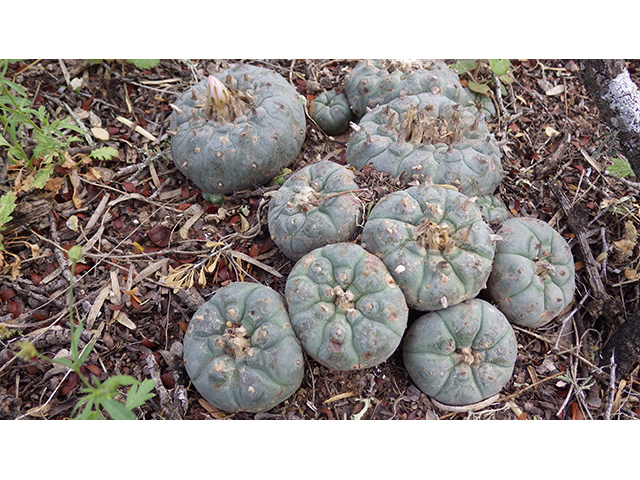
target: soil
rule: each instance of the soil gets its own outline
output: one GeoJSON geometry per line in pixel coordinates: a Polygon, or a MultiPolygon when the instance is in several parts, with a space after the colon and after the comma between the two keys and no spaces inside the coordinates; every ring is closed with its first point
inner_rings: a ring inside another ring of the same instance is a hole
{"type": "MultiPolygon", "coordinates": [[[[74,306],[77,316],[87,315],[81,345],[96,341],[82,371],[101,380],[119,374],[158,379],[154,397],[134,411],[138,419],[631,419],[640,415],[640,387],[637,360],[616,376],[600,353],[611,336],[639,306],[640,292],[636,230],[640,223],[638,199],[640,184],[606,174],[606,169],[619,154],[614,132],[604,126],[582,85],[573,60],[512,60],[513,80],[500,96],[491,91],[498,113],[487,121],[501,147],[505,177],[497,193],[514,216],[533,216],[549,223],[569,241],[576,263],[576,292],[573,304],[551,324],[535,330],[515,327],[519,354],[512,377],[494,402],[474,412],[450,412],[439,407],[414,386],[404,367],[400,350],[379,366],[352,372],[332,371],[307,358],[303,386],[287,400],[266,413],[225,413],[208,404],[191,385],[181,363],[181,342],[188,323],[196,309],[220,287],[237,280],[256,281],[283,293],[286,276],[294,264],[273,245],[266,223],[270,184],[232,194],[220,206],[204,201],[200,191],[176,170],[171,157],[169,119],[175,98],[195,82],[238,61],[192,61],[164,60],[156,67],[144,71],[127,62],[114,61],[91,64],[84,60],[46,60],[11,64],[6,76],[28,89],[33,108],[44,106],[52,119],[77,116],[95,146],[80,141],[67,151],[68,163],[57,166],[46,189],[25,189],[18,194],[18,206],[4,235],[4,265],[0,273],[0,419],[67,419],[81,394],[78,376],[48,362],[18,358],[19,342],[27,339],[50,358],[69,350],[68,306],[69,262],[64,253],[73,245],[86,245],[85,261],[75,267],[74,306]],[[109,145],[119,150],[117,159],[93,160],[85,157],[94,147],[109,145]],[[173,279],[186,288],[168,288],[166,278],[180,266],[185,275],[173,279]],[[89,129],[104,129],[109,139],[96,140],[89,129]],[[80,89],[68,88],[72,79],[83,79],[80,89]]],[[[356,60],[243,60],[278,71],[308,100],[326,89],[341,89],[356,60]]],[[[305,143],[291,170],[326,159],[342,163],[350,133],[329,137],[309,120],[305,143]]],[[[366,169],[356,172],[366,200],[373,202],[402,185],[382,173],[366,169]]],[[[2,151],[1,189],[16,189],[28,171],[9,162],[2,151]]],[[[474,72],[474,80],[489,81],[492,77],[485,68],[474,72]]],[[[627,63],[633,79],[637,82],[636,64],[627,63]]]]}

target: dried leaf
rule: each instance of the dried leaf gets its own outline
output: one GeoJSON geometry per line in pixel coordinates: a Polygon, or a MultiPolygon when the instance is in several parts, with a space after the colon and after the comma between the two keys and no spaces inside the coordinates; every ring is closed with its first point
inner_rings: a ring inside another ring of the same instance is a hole
{"type": "Polygon", "coordinates": [[[211,414],[214,418],[219,419],[225,418],[227,415],[226,413],[218,409],[212,405],[202,398],[199,398],[198,400],[201,406],[211,414]]]}
{"type": "Polygon", "coordinates": [[[83,204],[82,197],[83,197],[82,192],[81,180],[77,172],[73,171],[69,176],[71,183],[73,187],[72,201],[75,207],[79,209],[82,208],[83,204]]]}
{"type": "Polygon", "coordinates": [[[88,168],[88,172],[84,175],[88,181],[96,182],[102,178],[102,177],[99,171],[95,168],[91,166],[88,168]]]}
{"type": "Polygon", "coordinates": [[[103,141],[108,141],[110,137],[108,131],[102,128],[98,127],[93,127],[92,129],[91,127],[91,132],[96,139],[103,141]]]}
{"type": "Polygon", "coordinates": [[[631,281],[633,280],[637,280],[640,276],[637,270],[635,269],[629,268],[625,268],[623,271],[626,279],[631,281]]]}
{"type": "Polygon", "coordinates": [[[552,127],[548,126],[546,127],[545,128],[545,133],[548,137],[552,138],[557,136],[560,135],[560,132],[559,132],[552,127]]]}
{"type": "Polygon", "coordinates": [[[18,257],[14,257],[15,261],[11,264],[11,273],[12,281],[15,281],[16,279],[20,274],[21,261],[18,257]]]}
{"type": "Polygon", "coordinates": [[[105,300],[111,292],[111,289],[108,285],[99,292],[93,304],[90,309],[89,313],[85,322],[86,328],[88,330],[92,329],[93,324],[100,313],[105,300]]]}
{"type": "Polygon", "coordinates": [[[564,92],[565,88],[563,84],[562,84],[555,86],[547,90],[545,93],[548,96],[552,96],[560,94],[564,92]]]}
{"type": "Polygon", "coordinates": [[[136,326],[130,319],[122,310],[118,310],[114,315],[114,320],[131,330],[135,330],[136,326]]]}
{"type": "Polygon", "coordinates": [[[78,231],[78,218],[76,215],[72,215],[66,220],[66,225],[70,230],[74,231],[78,231]]]}
{"type": "Polygon", "coordinates": [[[133,289],[123,291],[124,294],[128,295],[133,298],[133,299],[139,303],[141,303],[140,299],[138,298],[136,294],[138,293],[138,287],[134,287],[133,289]]]}
{"type": "Polygon", "coordinates": [[[636,243],[624,238],[617,241],[612,242],[613,247],[615,252],[617,256],[620,261],[625,261],[631,256],[636,245],[636,243]]]}
{"type": "Polygon", "coordinates": [[[169,262],[169,258],[164,258],[157,261],[147,266],[147,267],[134,277],[133,282],[134,284],[138,283],[144,279],[148,277],[157,271],[166,267],[169,262]]]}
{"type": "Polygon", "coordinates": [[[342,399],[351,397],[355,395],[354,391],[349,391],[351,392],[348,392],[336,395],[322,402],[324,404],[325,404],[337,401],[342,399]]]}
{"type": "Polygon", "coordinates": [[[32,259],[36,259],[40,257],[42,255],[42,251],[39,245],[26,242],[29,247],[31,250],[32,255],[32,259]]]}
{"type": "Polygon", "coordinates": [[[53,177],[55,178],[51,178],[45,182],[44,189],[48,191],[53,193],[53,195],[59,194],[58,193],[65,179],[62,177],[53,177]]]}
{"type": "Polygon", "coordinates": [[[134,252],[137,254],[143,253],[144,251],[144,247],[137,242],[135,240],[133,243],[134,248],[134,252]]]}
{"type": "Polygon", "coordinates": [[[184,225],[180,228],[179,233],[182,239],[186,240],[189,236],[189,230],[202,215],[204,212],[200,205],[194,205],[187,210],[185,212],[195,210],[195,213],[186,221],[184,225]],[[197,209],[192,209],[192,207],[197,207],[197,209]]]}
{"type": "Polygon", "coordinates": [[[159,225],[154,227],[147,232],[148,238],[156,245],[160,247],[167,247],[169,244],[171,236],[171,231],[167,226],[159,225]]]}
{"type": "Polygon", "coordinates": [[[638,235],[637,230],[634,224],[630,221],[626,221],[625,223],[625,227],[624,238],[630,241],[631,242],[636,243],[638,239],[638,235]]]}

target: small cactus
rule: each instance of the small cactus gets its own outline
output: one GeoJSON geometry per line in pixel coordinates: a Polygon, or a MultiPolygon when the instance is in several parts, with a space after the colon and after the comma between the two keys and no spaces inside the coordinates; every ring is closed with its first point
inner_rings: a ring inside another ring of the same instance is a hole
{"type": "Polygon", "coordinates": [[[230,412],[259,412],[267,410],[282,402],[298,389],[302,381],[304,367],[302,351],[293,331],[283,298],[279,293],[265,286],[253,283],[235,282],[217,291],[212,298],[200,307],[192,317],[184,337],[184,361],[186,370],[198,392],[210,403],[219,409],[230,412]]]}
{"type": "Polygon", "coordinates": [[[307,354],[324,366],[336,370],[358,370],[376,365],[386,360],[398,347],[407,324],[408,310],[403,294],[382,262],[358,245],[347,243],[338,243],[316,249],[301,258],[293,268],[286,283],[285,295],[294,330],[307,354]]]}
{"type": "Polygon", "coordinates": [[[517,342],[513,329],[503,314],[487,302],[474,298],[443,310],[428,313],[417,319],[408,330],[403,346],[404,363],[413,382],[426,394],[447,406],[459,406],[475,404],[498,393],[511,377],[517,355],[517,342]]]}
{"type": "Polygon", "coordinates": [[[491,229],[482,219],[480,210],[470,198],[449,188],[438,186],[420,185],[389,194],[381,199],[370,212],[362,234],[362,245],[370,252],[381,258],[404,293],[409,306],[415,310],[426,311],[442,309],[476,296],[485,285],[490,272],[496,246],[495,237],[491,229]]]}
{"type": "Polygon", "coordinates": [[[363,217],[363,206],[357,195],[358,188],[353,172],[341,165],[330,161],[322,161],[303,168],[291,175],[270,201],[268,220],[268,228],[275,243],[286,256],[296,261],[312,250],[328,244],[349,241],[353,238],[363,217]]]}
{"type": "Polygon", "coordinates": [[[323,131],[329,135],[336,135],[346,131],[353,116],[347,97],[344,93],[339,93],[334,90],[330,90],[322,93],[315,98],[311,103],[309,107],[310,114],[313,119],[323,131]]]}
{"type": "Polygon", "coordinates": [[[512,323],[527,327],[536,328],[547,324],[560,314],[572,301],[575,290],[575,266],[570,247],[561,235],[547,223],[541,220],[527,217],[517,217],[505,221],[497,233],[502,238],[498,243],[492,271],[487,284],[487,290],[492,299],[512,323]]]}

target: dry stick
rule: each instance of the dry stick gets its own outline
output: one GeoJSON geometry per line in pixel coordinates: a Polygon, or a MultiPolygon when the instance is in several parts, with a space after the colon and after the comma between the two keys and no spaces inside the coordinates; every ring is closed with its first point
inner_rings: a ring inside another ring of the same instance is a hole
{"type": "Polygon", "coordinates": [[[52,211],[48,214],[50,234],[53,239],[52,243],[58,247],[54,250],[54,254],[62,270],[62,274],[69,283],[71,279],[71,274],[69,270],[67,262],[63,254],[64,248],[60,246],[60,239],[58,233],[56,219],[52,211]]]}
{"type": "Polygon", "coordinates": [[[603,279],[606,278],[607,266],[607,260],[609,249],[607,238],[606,230],[605,226],[601,226],[600,234],[602,246],[602,255],[603,257],[601,265],[601,274],[603,279]]]}
{"type": "Polygon", "coordinates": [[[537,175],[543,176],[551,172],[558,164],[562,156],[563,156],[570,145],[571,138],[571,134],[567,131],[565,131],[564,135],[555,151],[547,158],[545,160],[540,169],[536,171],[537,175]]]}
{"type": "MultiPolygon", "coordinates": [[[[563,372],[558,372],[554,374],[537,381],[518,391],[514,393],[504,397],[500,397],[497,401],[507,401],[517,397],[526,391],[559,376],[563,374],[563,372]]],[[[443,419],[455,416],[459,412],[451,412],[438,418],[443,419]]]]}
{"type": "MultiPolygon", "coordinates": [[[[599,367],[571,349],[556,352],[559,355],[569,354],[587,365],[592,368],[600,372],[601,370],[599,367]]],[[[536,333],[517,326],[518,325],[512,325],[513,329],[524,333],[534,337],[548,344],[553,342],[549,339],[536,333]]],[[[577,348],[579,351],[579,344],[572,348],[577,348]]]]}
{"type": "Polygon", "coordinates": [[[145,354],[145,359],[151,376],[155,383],[155,388],[159,395],[161,406],[171,420],[179,420],[183,418],[174,404],[172,399],[163,384],[160,373],[160,368],[156,361],[154,356],[150,349],[143,347],[142,349],[145,354]]]}
{"type": "Polygon", "coordinates": [[[575,218],[571,213],[571,205],[567,197],[557,184],[550,182],[549,187],[558,200],[565,215],[568,224],[577,239],[585,261],[585,267],[588,275],[588,279],[592,289],[595,293],[597,299],[603,301],[607,301],[609,296],[605,289],[599,270],[598,265],[589,246],[584,228],[582,228],[576,223],[575,218]]]}
{"type": "Polygon", "coordinates": [[[615,396],[616,367],[615,359],[614,354],[616,349],[612,349],[612,352],[610,362],[610,366],[609,389],[607,403],[605,413],[605,420],[610,420],[615,396]]]}
{"type": "Polygon", "coordinates": [[[492,75],[494,82],[495,87],[496,103],[498,104],[499,110],[506,123],[509,117],[509,115],[503,103],[501,88],[501,83],[497,75],[494,72],[492,75]]]}

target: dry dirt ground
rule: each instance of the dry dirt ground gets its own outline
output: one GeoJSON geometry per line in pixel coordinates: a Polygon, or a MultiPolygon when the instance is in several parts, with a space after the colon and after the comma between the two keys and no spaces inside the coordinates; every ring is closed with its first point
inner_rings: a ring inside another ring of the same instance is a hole
{"type": "MultiPolygon", "coordinates": [[[[5,265],[0,274],[0,419],[68,419],[80,393],[78,377],[44,362],[17,358],[19,340],[28,339],[50,358],[69,347],[67,307],[69,263],[63,252],[73,245],[93,245],[75,272],[74,309],[88,316],[82,342],[97,341],[83,371],[102,379],[119,373],[157,380],[156,396],[134,412],[141,419],[598,419],[635,419],[640,413],[640,388],[637,363],[622,379],[612,379],[609,362],[599,354],[610,333],[638,306],[640,289],[635,231],[639,224],[638,184],[605,174],[617,147],[614,135],[601,123],[594,106],[582,86],[573,60],[512,60],[513,81],[502,98],[494,97],[499,113],[488,121],[502,148],[505,177],[498,193],[514,215],[537,217],[553,225],[571,244],[577,267],[575,302],[564,316],[538,331],[515,327],[519,352],[513,375],[495,403],[479,411],[464,413],[441,411],[411,383],[398,352],[380,366],[357,372],[331,371],[308,358],[302,387],[284,403],[262,414],[227,414],[206,403],[189,383],[180,363],[180,343],[194,310],[223,285],[235,280],[258,281],[282,293],[292,262],[282,255],[268,237],[264,192],[277,187],[262,187],[230,195],[220,207],[204,202],[198,189],[175,170],[171,157],[168,127],[171,105],[178,95],[205,75],[238,61],[163,61],[156,67],[143,71],[126,62],[111,61],[92,65],[82,60],[47,60],[12,64],[7,75],[29,90],[34,106],[44,105],[54,119],[75,114],[88,133],[93,126],[107,131],[108,139],[97,143],[118,149],[118,159],[82,162],[87,143],[74,144],[68,152],[77,166],[56,168],[50,190],[22,191],[10,230],[4,231],[5,265]],[[196,264],[212,252],[210,240],[220,240],[246,257],[224,257],[215,272],[206,275],[206,284],[174,291],[162,283],[167,273],[183,264],[196,264]],[[605,313],[597,289],[602,287],[615,311],[605,313]],[[66,82],[81,77],[82,87],[76,92],[66,82]],[[561,197],[575,222],[569,225],[561,197]]],[[[312,97],[324,89],[340,88],[356,60],[244,60],[279,72],[303,95],[312,97]]],[[[326,158],[342,163],[348,135],[329,137],[308,121],[306,140],[293,170],[326,158]]],[[[20,170],[11,164],[1,172],[0,183],[4,190],[15,186],[20,170]]],[[[479,79],[488,79],[487,71],[479,71],[479,79]]],[[[635,79],[635,63],[627,64],[635,79]]]]}

